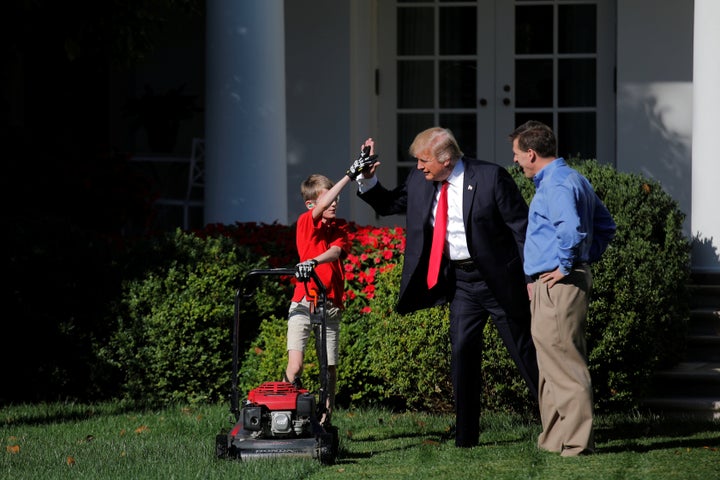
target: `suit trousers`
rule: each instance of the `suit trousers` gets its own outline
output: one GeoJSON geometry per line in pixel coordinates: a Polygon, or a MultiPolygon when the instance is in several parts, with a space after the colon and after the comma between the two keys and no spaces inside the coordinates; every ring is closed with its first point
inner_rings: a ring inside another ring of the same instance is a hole
{"type": "Polygon", "coordinates": [[[538,375],[535,352],[530,333],[530,321],[529,317],[523,321],[516,321],[508,317],[505,311],[498,303],[478,271],[464,271],[450,266],[447,271],[449,283],[455,287],[450,298],[450,339],[452,348],[451,369],[456,415],[456,429],[455,444],[460,447],[469,447],[477,445],[479,440],[479,422],[481,410],[482,382],[481,372],[482,358],[483,332],[488,316],[492,318],[511,356],[518,366],[533,395],[537,396],[537,383],[538,375]]]}
{"type": "Polygon", "coordinates": [[[592,452],[594,448],[593,429],[593,397],[591,379],[587,364],[585,332],[590,290],[592,286],[592,276],[588,266],[573,270],[551,288],[539,280],[535,282],[531,304],[532,320],[532,335],[536,346],[540,376],[539,401],[542,431],[538,438],[538,448],[554,452],[560,452],[563,457],[592,452]]]}

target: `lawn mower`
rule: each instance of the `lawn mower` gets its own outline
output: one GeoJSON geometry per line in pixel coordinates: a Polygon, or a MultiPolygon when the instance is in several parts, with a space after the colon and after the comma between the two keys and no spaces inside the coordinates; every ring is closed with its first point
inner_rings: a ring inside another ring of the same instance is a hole
{"type": "Polygon", "coordinates": [[[241,300],[251,298],[257,288],[260,275],[295,275],[295,269],[274,268],[252,270],[246,276],[242,286],[237,292],[235,298],[235,311],[232,332],[232,355],[231,410],[234,426],[228,431],[221,432],[216,438],[216,454],[218,458],[248,460],[272,457],[299,457],[314,458],[325,464],[334,464],[338,450],[338,429],[327,422],[321,425],[320,420],[327,411],[326,404],[328,393],[327,352],[326,345],[326,289],[314,269],[310,275],[320,291],[316,292],[315,313],[311,316],[320,367],[320,383],[319,398],[307,390],[286,381],[268,381],[251,390],[240,408],[238,383],[240,315],[241,300]]]}

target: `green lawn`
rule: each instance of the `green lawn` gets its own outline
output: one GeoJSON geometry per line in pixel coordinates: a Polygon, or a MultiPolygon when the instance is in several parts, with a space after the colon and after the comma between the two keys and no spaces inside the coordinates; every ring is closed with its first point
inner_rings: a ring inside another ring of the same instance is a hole
{"type": "Polygon", "coordinates": [[[313,460],[295,459],[260,460],[245,462],[215,459],[215,435],[231,424],[227,406],[175,407],[157,411],[127,411],[119,404],[84,405],[70,404],[46,404],[34,406],[11,406],[0,409],[1,435],[4,448],[0,455],[0,478],[5,479],[274,479],[483,479],[649,479],[708,480],[720,478],[720,422],[667,419],[637,415],[598,417],[596,434],[597,453],[591,456],[567,458],[537,450],[534,440],[540,429],[536,422],[506,415],[488,414],[482,418],[481,446],[470,449],[457,449],[444,435],[452,421],[452,416],[417,413],[397,414],[382,410],[339,410],[333,418],[340,431],[340,455],[335,465],[324,466],[313,460]]]}

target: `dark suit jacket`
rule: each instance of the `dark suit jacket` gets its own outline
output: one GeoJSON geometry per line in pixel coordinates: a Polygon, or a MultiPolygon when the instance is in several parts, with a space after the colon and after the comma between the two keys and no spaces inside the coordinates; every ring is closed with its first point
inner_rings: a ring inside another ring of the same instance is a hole
{"type": "MultiPolygon", "coordinates": [[[[471,256],[494,296],[509,316],[522,317],[529,316],[529,303],[525,276],[523,272],[523,252],[528,215],[528,207],[515,182],[506,169],[493,163],[462,157],[465,164],[464,183],[463,214],[468,246],[471,256]]],[[[434,182],[426,180],[420,170],[413,169],[404,183],[393,190],[386,189],[380,183],[359,197],[365,201],[380,215],[406,214],[406,246],[399,297],[396,309],[399,313],[407,313],[447,302],[448,286],[445,276],[441,274],[438,285],[429,291],[426,284],[427,268],[432,237],[431,212],[436,187],[434,182]]]]}

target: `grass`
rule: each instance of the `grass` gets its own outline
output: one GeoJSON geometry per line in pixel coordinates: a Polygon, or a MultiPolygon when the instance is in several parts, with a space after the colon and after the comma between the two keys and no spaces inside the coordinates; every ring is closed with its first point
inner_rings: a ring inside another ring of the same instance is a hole
{"type": "Polygon", "coordinates": [[[444,437],[452,421],[452,416],[421,413],[394,413],[379,409],[339,410],[334,417],[340,432],[340,455],[335,465],[325,466],[312,459],[274,459],[245,462],[215,459],[215,435],[231,424],[227,406],[173,407],[157,411],[131,411],[118,404],[81,405],[77,404],[10,405],[0,409],[0,432],[4,448],[0,455],[0,479],[220,479],[243,478],[272,479],[510,479],[707,479],[720,478],[720,422],[662,418],[636,414],[598,417],[596,433],[597,454],[585,457],[565,458],[536,449],[534,442],[540,427],[534,422],[510,415],[487,414],[482,417],[481,446],[471,449],[458,449],[444,437]]]}

